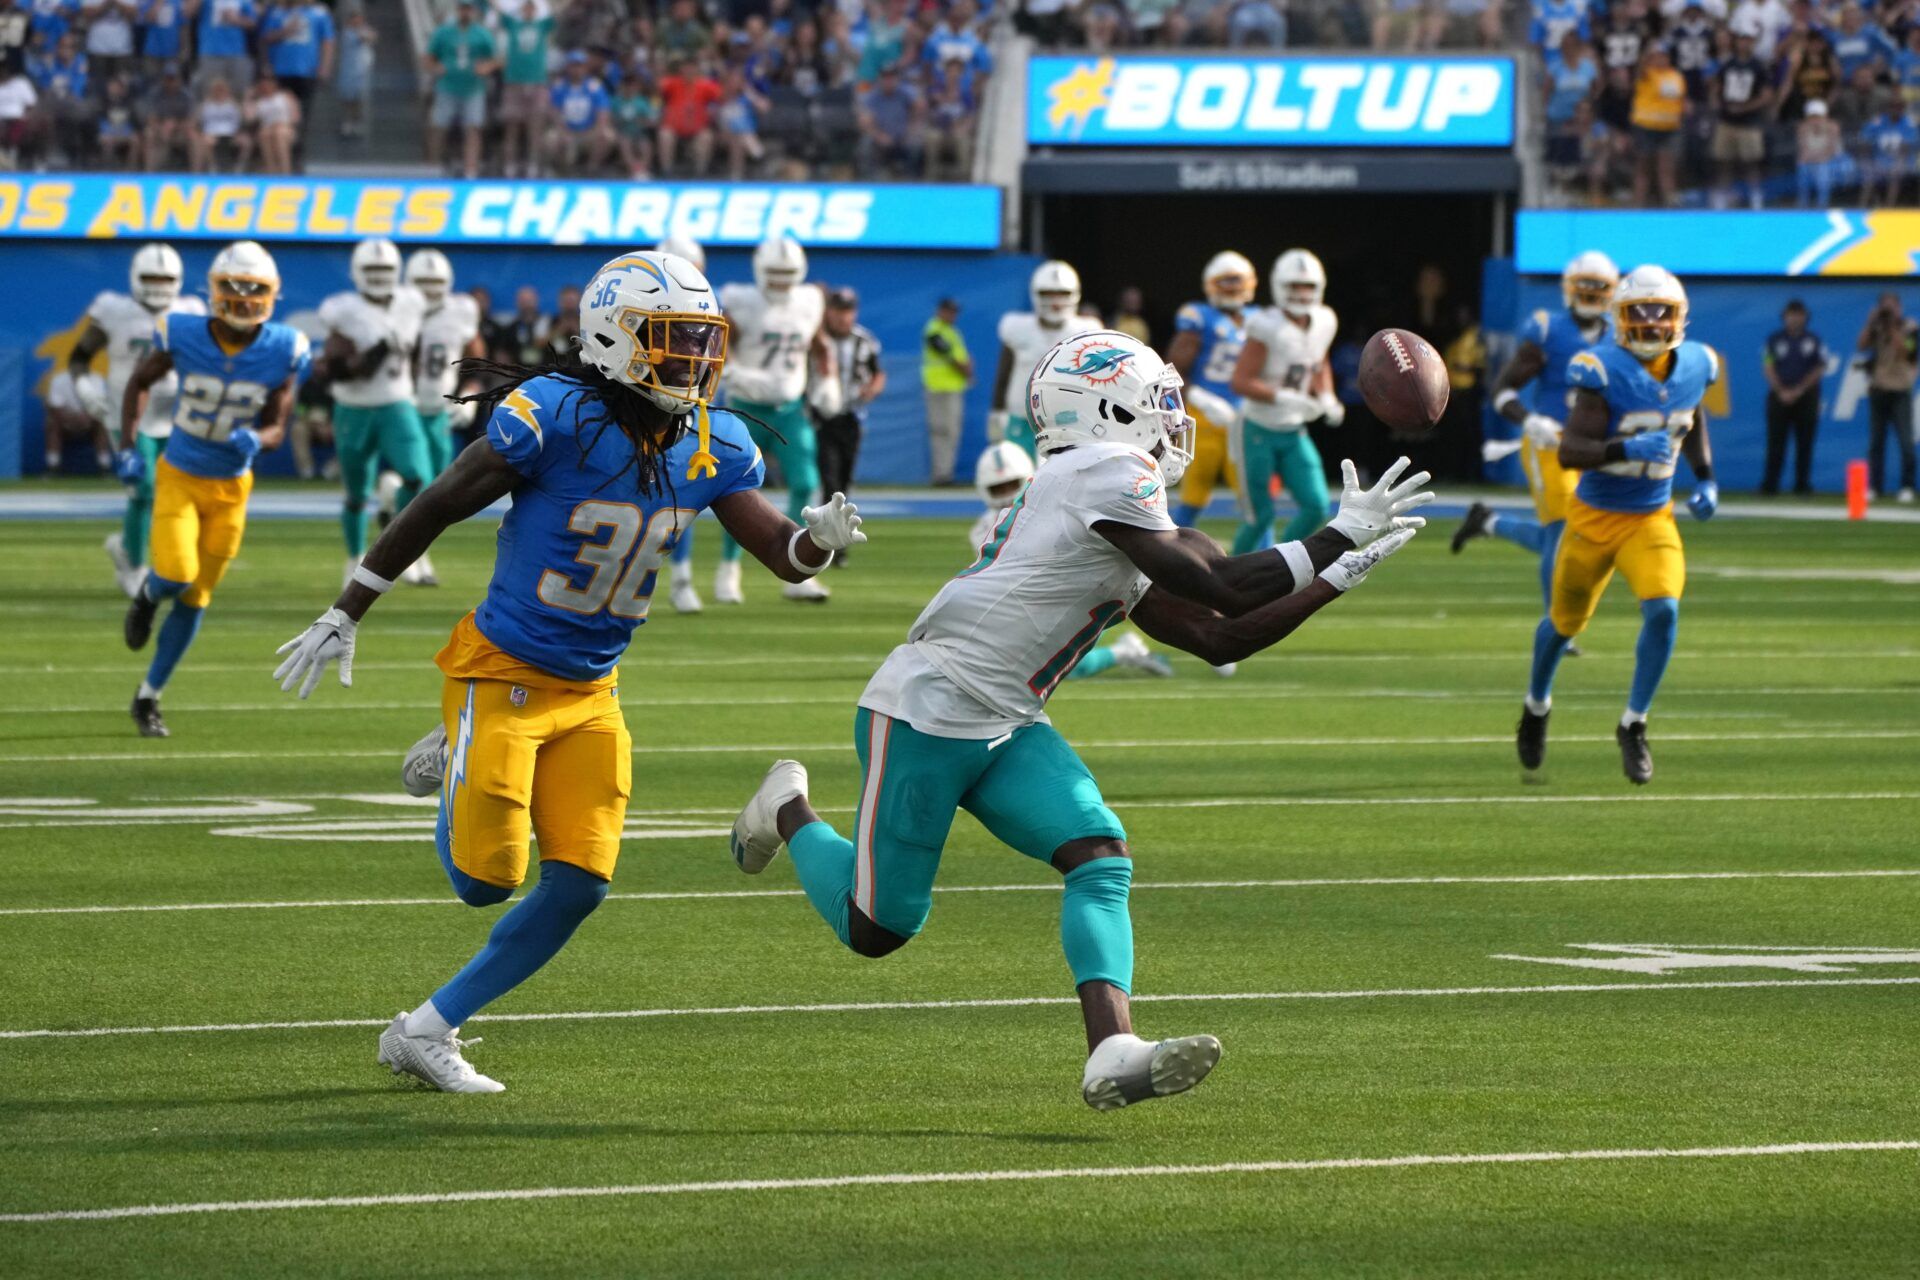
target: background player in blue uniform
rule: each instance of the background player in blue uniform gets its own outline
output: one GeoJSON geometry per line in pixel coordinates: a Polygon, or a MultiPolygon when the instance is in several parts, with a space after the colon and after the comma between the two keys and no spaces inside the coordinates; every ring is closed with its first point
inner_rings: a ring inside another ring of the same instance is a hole
{"type": "Polygon", "coordinates": [[[1228,430],[1239,411],[1239,399],[1229,385],[1246,336],[1247,310],[1255,296],[1256,274],[1251,261],[1236,251],[1224,251],[1209,261],[1203,271],[1204,301],[1189,302],[1176,313],[1175,334],[1166,358],[1186,381],[1187,404],[1195,421],[1194,458],[1186,470],[1173,520],[1179,526],[1192,527],[1203,513],[1217,482],[1231,483],[1228,430]]]}
{"type": "Polygon", "coordinates": [[[1719,375],[1718,358],[1706,345],[1684,340],[1688,300],[1678,279],[1659,266],[1641,266],[1622,280],[1614,302],[1615,340],[1576,355],[1569,367],[1573,404],[1559,452],[1561,463],[1583,472],[1568,508],[1567,527],[1558,553],[1548,614],[1537,629],[1530,685],[1518,731],[1518,750],[1523,767],[1537,770],[1543,761],[1554,673],[1568,642],[1585,627],[1617,566],[1641,603],[1642,620],[1629,698],[1616,734],[1628,780],[1643,785],[1653,776],[1645,726],[1648,712],[1674,648],[1685,569],[1681,540],[1670,509],[1676,450],[1685,454],[1697,481],[1688,505],[1697,519],[1710,519],[1718,506],[1702,399],[1719,375]]]}
{"type": "Polygon", "coordinates": [[[197,633],[204,610],[242,542],[254,455],[279,444],[295,388],[311,362],[308,339],[287,325],[269,323],[280,282],[275,262],[259,244],[243,240],[227,247],[215,258],[208,275],[212,317],[161,314],[154,318],[155,347],[131,374],[123,396],[116,473],[125,484],[138,484],[146,474],[147,459],[134,445],[150,389],[173,371],[179,373],[172,432],[166,452],[154,460],[150,569],[125,613],[124,636],[130,650],[145,648],[160,601],[174,599],[146,676],[130,709],[143,737],[169,736],[158,706],[161,692],[197,633]]]}
{"type": "Polygon", "coordinates": [[[436,660],[443,673],[443,723],[410,751],[402,777],[415,795],[440,790],[438,853],[458,897],[474,907],[503,903],[525,877],[531,835],[540,845],[538,884],[498,922],[483,950],[423,1004],[397,1016],[380,1038],[380,1061],[448,1092],[498,1092],[504,1087],[471,1069],[454,1034],[465,1019],[539,970],[604,898],[617,856],[631,780],[631,742],[618,702],[616,665],[648,611],[657,569],[703,508],[711,506],[725,530],[782,580],[800,582],[827,568],[832,553],[864,540],[855,508],[839,494],[803,512],[804,528],[773,508],[758,492],[765,468],[744,423],[708,406],[727,358],[728,325],[704,276],[683,257],[637,251],[606,262],[581,294],[580,365],[467,367],[504,380],[478,397],[487,432],[391,523],[334,604],[308,630],[285,646],[276,678],[305,698],[336,659],[342,685],[349,684],[356,626],[369,607],[442,531],[510,493],[513,504],[501,527],[494,573],[483,603],[461,620],[436,660]]]}

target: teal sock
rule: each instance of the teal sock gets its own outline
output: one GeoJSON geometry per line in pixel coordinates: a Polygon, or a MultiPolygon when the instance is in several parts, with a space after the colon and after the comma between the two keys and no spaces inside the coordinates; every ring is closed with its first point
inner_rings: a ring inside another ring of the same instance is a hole
{"type": "Polygon", "coordinates": [[[1112,667],[1117,659],[1110,646],[1101,646],[1088,652],[1068,674],[1067,679],[1079,679],[1099,675],[1112,667]]]}
{"type": "Polygon", "coordinates": [[[787,843],[790,856],[803,889],[813,907],[843,943],[850,945],[849,915],[854,873],[854,845],[823,821],[815,821],[798,830],[787,843]]]}
{"type": "Polygon", "coordinates": [[[363,556],[366,548],[367,521],[364,503],[348,500],[341,510],[341,524],[348,556],[356,558],[363,556]]]}
{"type": "Polygon", "coordinates": [[[1077,987],[1093,981],[1104,981],[1130,994],[1134,960],[1133,938],[1128,905],[1132,868],[1130,857],[1106,857],[1088,862],[1066,874],[1060,925],[1063,948],[1077,987]]]}
{"type": "Polygon", "coordinates": [[[742,556],[742,549],[739,543],[722,530],[721,559],[727,562],[738,562],[742,556]]]}
{"type": "Polygon", "coordinates": [[[137,492],[129,497],[123,521],[122,536],[122,546],[129,563],[138,566],[146,563],[147,538],[151,513],[151,496],[137,492]]]}

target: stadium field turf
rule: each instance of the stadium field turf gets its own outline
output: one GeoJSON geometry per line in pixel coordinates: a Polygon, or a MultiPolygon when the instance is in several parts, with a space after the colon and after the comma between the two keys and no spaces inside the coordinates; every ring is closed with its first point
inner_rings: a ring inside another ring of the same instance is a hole
{"type": "MultiPolygon", "coordinates": [[[[845,825],[855,794],[852,712],[861,684],[943,579],[968,561],[961,520],[877,521],[824,608],[790,605],[754,570],[745,607],[677,617],[661,593],[623,668],[622,698],[636,743],[632,812],[614,895],[551,966],[465,1029],[506,1095],[456,1098],[413,1089],[374,1064],[377,1030],[464,962],[498,914],[457,904],[432,852],[432,809],[397,791],[399,755],[438,715],[433,652],[485,585],[492,529],[474,521],[434,549],[444,587],[393,592],[363,627],[352,690],[330,682],[303,705],[269,682],[274,649],[326,606],[339,582],[338,530],[322,521],[258,521],[164,702],[172,738],[140,740],[125,711],[145,664],[125,650],[98,522],[0,522],[0,849],[0,1272],[9,1276],[606,1275],[1856,1275],[1909,1273],[1920,1253],[1920,775],[1920,605],[1912,527],[1753,520],[1683,523],[1692,561],[1678,654],[1651,721],[1655,782],[1630,788],[1613,745],[1638,616],[1618,583],[1560,679],[1545,777],[1523,782],[1510,743],[1539,599],[1529,558],[1502,543],[1447,554],[1447,521],[1232,681],[1181,655],[1172,680],[1121,672],[1061,687],[1052,716],[1094,769],[1134,844],[1141,1033],[1220,1035],[1221,1067],[1192,1095],[1096,1115],[1077,1096],[1084,1047],[1056,929],[1058,877],[958,820],[925,934],[881,962],[844,952],[800,897],[785,860],[747,881],[727,857],[724,829],[776,754],[804,759],[826,816],[845,825]]],[[[701,587],[719,540],[702,530],[701,587]]]]}

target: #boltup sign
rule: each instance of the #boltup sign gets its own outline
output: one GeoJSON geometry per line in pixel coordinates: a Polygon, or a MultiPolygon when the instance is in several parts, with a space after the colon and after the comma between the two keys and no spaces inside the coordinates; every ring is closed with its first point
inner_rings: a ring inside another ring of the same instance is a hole
{"type": "Polygon", "coordinates": [[[1503,56],[1446,58],[1284,56],[1260,57],[1122,57],[1036,57],[1029,64],[1028,139],[1035,145],[1075,146],[1410,147],[1509,147],[1514,141],[1514,62],[1503,56]]]}
{"type": "Polygon", "coordinates": [[[809,245],[883,249],[995,249],[1000,243],[1001,192],[995,187],[917,184],[735,184],[407,181],[77,175],[0,179],[0,236],[346,241],[375,235],[452,244],[632,244],[682,235],[709,245],[750,245],[784,232],[809,245]]]}

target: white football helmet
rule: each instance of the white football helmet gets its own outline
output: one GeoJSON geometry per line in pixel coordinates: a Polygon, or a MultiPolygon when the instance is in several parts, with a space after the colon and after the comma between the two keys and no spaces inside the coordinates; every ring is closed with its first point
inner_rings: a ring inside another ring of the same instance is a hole
{"type": "Polygon", "coordinates": [[[1041,457],[1075,444],[1099,442],[1127,444],[1157,457],[1166,484],[1178,483],[1190,461],[1194,423],[1185,410],[1180,373],[1150,348],[1127,335],[1113,331],[1100,331],[1064,340],[1046,353],[1029,376],[1027,395],[1028,414],[1041,457]]]}
{"type": "Polygon", "coordinates": [[[676,235],[667,237],[654,247],[654,252],[674,255],[690,261],[704,274],[706,267],[706,257],[703,247],[696,241],[689,237],[676,235]]]}
{"type": "Polygon", "coordinates": [[[782,234],[770,237],[757,246],[753,255],[752,268],[756,285],[765,294],[785,294],[805,281],[807,272],[807,256],[802,246],[790,236],[782,234]]]}
{"type": "Polygon", "coordinates": [[[1234,251],[1224,251],[1214,256],[1203,269],[1203,290],[1208,303],[1220,310],[1231,313],[1240,311],[1253,300],[1256,290],[1256,273],[1253,264],[1243,255],[1234,251]]]}
{"type": "Polygon", "coordinates": [[[1688,308],[1688,299],[1681,282],[1663,267],[1647,264],[1635,268],[1622,279],[1613,294],[1612,304],[1616,341],[1642,361],[1651,361],[1679,346],[1684,339],[1688,308]]]}
{"type": "Polygon", "coordinates": [[[1285,251],[1274,262],[1270,275],[1270,282],[1274,303],[1291,315],[1298,317],[1305,316],[1322,303],[1327,279],[1323,264],[1311,251],[1296,248],[1285,251]]]}
{"type": "Polygon", "coordinates": [[[247,240],[231,243],[214,258],[208,273],[210,308],[215,317],[235,329],[248,330],[258,327],[270,319],[280,286],[280,276],[272,256],[257,242],[247,240]]]}
{"type": "Polygon", "coordinates": [[[637,250],[610,260],[597,271],[580,295],[580,358],[611,379],[631,386],[656,405],[677,417],[712,401],[725,360],[729,328],[709,281],[683,257],[637,250]]]}
{"type": "Polygon", "coordinates": [[[372,301],[383,302],[391,298],[400,278],[402,262],[398,248],[390,239],[371,238],[359,242],[352,252],[350,260],[350,277],[357,291],[372,301]]]}
{"type": "Polygon", "coordinates": [[[436,248],[422,248],[407,256],[403,276],[404,283],[420,292],[430,304],[439,305],[451,290],[453,281],[453,270],[447,256],[436,248]]]}
{"type": "Polygon", "coordinates": [[[1591,321],[1607,314],[1615,290],[1620,282],[1620,273],[1612,260],[1602,252],[1590,250],[1582,253],[1567,263],[1561,278],[1563,300],[1568,310],[1581,319],[1591,321]]]}
{"type": "Polygon", "coordinates": [[[168,244],[155,242],[141,247],[133,257],[130,268],[130,291],[135,300],[151,312],[160,313],[170,309],[180,294],[183,278],[183,265],[179,254],[168,244]]]}
{"type": "Polygon", "coordinates": [[[974,482],[981,499],[989,509],[1003,509],[1015,501],[1031,479],[1035,470],[1032,458],[1016,443],[1004,440],[988,447],[978,458],[975,469],[974,482]]]}
{"type": "Polygon", "coordinates": [[[1081,282],[1076,269],[1064,261],[1051,260],[1041,264],[1030,277],[1029,292],[1033,313],[1044,324],[1057,327],[1078,314],[1082,296],[1081,282]]]}

